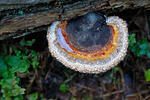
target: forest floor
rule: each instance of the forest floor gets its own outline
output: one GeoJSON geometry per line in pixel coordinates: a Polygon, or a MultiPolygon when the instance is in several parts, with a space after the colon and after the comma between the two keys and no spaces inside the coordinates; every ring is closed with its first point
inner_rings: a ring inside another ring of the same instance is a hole
{"type": "MultiPolygon", "coordinates": [[[[27,72],[19,73],[21,72],[16,72],[15,75],[20,78],[19,84],[21,87],[26,89],[23,95],[24,99],[28,99],[31,94],[38,96],[38,100],[97,100],[150,100],[150,80],[149,82],[145,73],[150,67],[150,61],[149,57],[144,54],[139,55],[133,52],[129,48],[126,56],[124,60],[122,61],[116,66],[110,70],[104,73],[96,74],[86,74],[74,71],[68,68],[63,65],[53,57],[51,55],[49,51],[46,37],[47,31],[43,31],[31,34],[24,37],[13,39],[9,39],[0,41],[0,56],[4,55],[5,52],[7,52],[5,56],[11,55],[15,55],[14,48],[18,48],[22,52],[34,50],[36,52],[38,61],[38,67],[35,68],[29,67],[27,72]],[[24,45],[20,46],[20,44],[23,39],[27,41],[34,39],[36,39],[32,46],[24,45]]],[[[136,42],[141,40],[146,39],[146,41],[150,41],[150,28],[146,25],[150,25],[150,11],[146,11],[143,9],[139,9],[133,10],[129,9],[122,12],[117,12],[109,14],[108,16],[118,16],[127,21],[128,26],[129,30],[129,34],[135,34],[136,42]]],[[[4,95],[2,92],[0,95],[4,95]]],[[[2,85],[1,83],[1,87],[3,87],[2,85]]],[[[145,42],[148,43],[150,42],[145,42]]],[[[150,76],[150,71],[149,74],[150,76]]]]}

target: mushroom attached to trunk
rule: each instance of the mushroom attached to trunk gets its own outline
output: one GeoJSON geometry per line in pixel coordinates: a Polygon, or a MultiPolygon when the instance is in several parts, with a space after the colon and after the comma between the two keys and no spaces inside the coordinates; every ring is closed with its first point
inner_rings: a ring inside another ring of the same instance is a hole
{"type": "Polygon", "coordinates": [[[57,21],[52,23],[48,30],[47,36],[49,48],[50,51],[53,56],[66,66],[77,71],[87,73],[96,73],[103,72],[110,69],[111,68],[119,63],[123,59],[126,54],[128,45],[128,31],[126,22],[116,16],[113,16],[105,18],[104,15],[95,13],[89,13],[85,15],[74,19],[72,19],[69,21],[57,21]]]}

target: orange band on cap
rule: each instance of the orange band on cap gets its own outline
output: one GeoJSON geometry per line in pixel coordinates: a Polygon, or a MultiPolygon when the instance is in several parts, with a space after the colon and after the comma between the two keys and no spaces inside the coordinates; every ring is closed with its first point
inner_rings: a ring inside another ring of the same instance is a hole
{"type": "Polygon", "coordinates": [[[73,51],[74,52],[69,52],[65,49],[61,47],[59,43],[57,43],[61,49],[62,49],[68,54],[74,57],[83,59],[88,60],[94,60],[101,59],[105,59],[111,54],[112,54],[117,47],[118,45],[118,40],[119,33],[118,31],[119,29],[115,24],[111,23],[107,24],[112,27],[112,37],[110,41],[102,48],[99,50],[93,51],[89,53],[90,52],[83,52],[79,50],[78,50],[71,46],[71,44],[69,44],[67,40],[68,40],[68,37],[66,31],[66,27],[67,23],[68,22],[64,21],[60,24],[62,25],[58,25],[57,28],[60,27],[61,27],[61,31],[63,36],[64,36],[66,42],[73,51]]]}

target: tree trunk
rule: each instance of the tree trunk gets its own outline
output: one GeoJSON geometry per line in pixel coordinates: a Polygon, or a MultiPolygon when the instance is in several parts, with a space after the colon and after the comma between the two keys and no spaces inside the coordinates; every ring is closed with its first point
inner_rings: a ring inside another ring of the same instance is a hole
{"type": "Polygon", "coordinates": [[[83,15],[89,12],[94,11],[101,11],[107,13],[114,11],[116,9],[121,11],[125,9],[134,9],[138,8],[143,7],[146,9],[150,9],[150,0],[83,0],[81,1],[77,0],[71,1],[73,0],[1,0],[0,3],[0,19],[1,17],[0,24],[0,40],[6,39],[7,38],[11,36],[17,36],[17,37],[32,33],[36,31],[37,32],[41,30],[47,30],[47,26],[51,24],[53,22],[57,20],[68,20],[74,17],[83,15]]]}

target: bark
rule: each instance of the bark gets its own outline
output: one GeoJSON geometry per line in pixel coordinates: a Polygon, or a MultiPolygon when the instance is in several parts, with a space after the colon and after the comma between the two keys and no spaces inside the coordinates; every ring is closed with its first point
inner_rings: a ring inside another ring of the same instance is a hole
{"type": "Polygon", "coordinates": [[[134,9],[142,7],[146,9],[150,9],[150,1],[148,0],[81,0],[83,1],[75,0],[74,2],[69,0],[65,1],[59,0],[33,0],[3,0],[1,1],[0,2],[0,19],[1,17],[0,24],[0,40],[16,35],[17,36],[23,36],[23,35],[32,33],[34,31],[45,30],[47,29],[47,25],[49,25],[53,22],[57,20],[68,20],[74,17],[83,15],[89,12],[94,11],[100,11],[109,13],[109,11],[113,11],[116,9],[121,10],[119,11],[126,9],[134,9]],[[22,30],[31,30],[24,33],[23,34],[22,30]]]}

